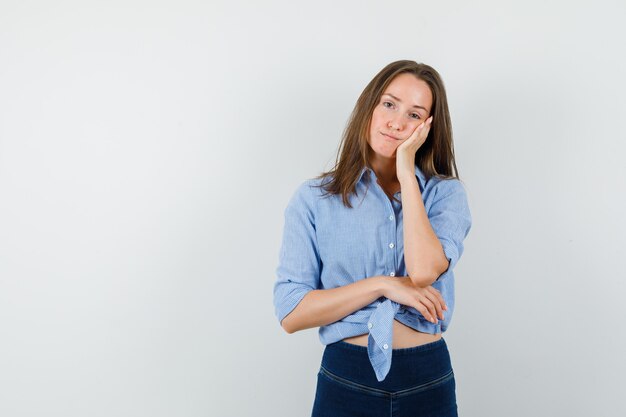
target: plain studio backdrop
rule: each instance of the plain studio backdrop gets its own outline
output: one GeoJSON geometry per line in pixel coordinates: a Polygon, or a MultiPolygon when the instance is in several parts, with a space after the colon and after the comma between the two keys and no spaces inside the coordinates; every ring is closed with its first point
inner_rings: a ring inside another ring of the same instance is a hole
{"type": "Polygon", "coordinates": [[[304,416],[310,413],[323,346],[315,328],[287,335],[274,317],[272,295],[286,204],[298,185],[332,166],[343,129],[361,90],[384,65],[403,58],[433,65],[443,77],[448,92],[459,173],[467,189],[473,222],[456,274],[456,311],[446,334],[456,378],[458,406],[461,416],[624,416],[626,287],[624,267],[626,201],[625,142],[626,7],[623,2],[436,2],[402,1],[263,2],[149,1],[1,1],[0,6],[0,414],[4,417],[41,416],[85,417],[156,416],[304,416]]]}

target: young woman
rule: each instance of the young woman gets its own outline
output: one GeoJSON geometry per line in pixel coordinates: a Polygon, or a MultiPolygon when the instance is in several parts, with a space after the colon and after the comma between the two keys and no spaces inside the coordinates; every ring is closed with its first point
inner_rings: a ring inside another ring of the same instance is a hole
{"type": "Polygon", "coordinates": [[[334,169],[301,183],[288,203],[274,291],[274,303],[278,320],[288,333],[318,326],[321,343],[326,344],[318,377],[312,416],[457,416],[454,374],[447,346],[441,334],[448,328],[454,308],[454,267],[463,253],[463,242],[471,227],[471,217],[464,187],[460,181],[455,163],[451,124],[446,94],[440,75],[429,65],[403,60],[386,65],[367,85],[358,100],[345,130],[334,169]]]}

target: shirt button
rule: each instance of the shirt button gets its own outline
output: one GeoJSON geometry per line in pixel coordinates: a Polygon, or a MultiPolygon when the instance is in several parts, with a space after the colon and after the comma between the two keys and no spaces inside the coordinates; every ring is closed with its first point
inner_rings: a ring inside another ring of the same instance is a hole
{"type": "Polygon", "coordinates": [[[394,244],[392,243],[390,243],[389,246],[389,248],[394,248],[394,244]]]}
{"type": "Polygon", "coordinates": [[[388,345],[386,344],[384,344],[383,347],[383,349],[386,349],[384,350],[388,349],[388,345]]]}
{"type": "Polygon", "coordinates": [[[394,218],[393,214],[392,216],[391,214],[389,217],[389,220],[393,220],[394,218]]]}
{"type": "Polygon", "coordinates": [[[389,275],[389,276],[394,277],[395,276],[395,272],[391,272],[389,275]]]}
{"type": "Polygon", "coordinates": [[[374,326],[373,325],[370,321],[368,324],[368,328],[370,329],[374,326]]]}

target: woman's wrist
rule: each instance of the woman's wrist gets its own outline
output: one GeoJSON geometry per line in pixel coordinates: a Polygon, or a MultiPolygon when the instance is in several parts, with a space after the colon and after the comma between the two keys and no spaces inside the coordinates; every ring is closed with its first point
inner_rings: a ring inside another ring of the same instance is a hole
{"type": "Polygon", "coordinates": [[[415,175],[415,172],[408,172],[406,173],[397,175],[399,183],[400,183],[401,187],[411,186],[417,183],[417,179],[415,175]]]}
{"type": "Polygon", "coordinates": [[[372,281],[374,290],[378,297],[386,296],[387,292],[387,287],[388,277],[383,275],[379,275],[377,276],[371,277],[370,280],[372,281]]]}

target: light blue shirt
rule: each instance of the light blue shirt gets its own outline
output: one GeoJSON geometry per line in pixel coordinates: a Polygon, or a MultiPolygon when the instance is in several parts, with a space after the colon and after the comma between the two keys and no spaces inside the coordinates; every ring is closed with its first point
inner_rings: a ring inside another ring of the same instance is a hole
{"type": "MultiPolygon", "coordinates": [[[[361,173],[356,187],[357,195],[350,194],[351,210],[343,205],[341,195],[322,195],[324,190],[313,186],[321,184],[322,180],[310,179],[303,182],[295,191],[284,212],[285,221],[274,290],[275,312],[279,322],[292,311],[309,291],[344,286],[362,279],[379,275],[396,276],[407,276],[403,248],[403,219],[401,202],[391,201],[377,182],[375,172],[366,166],[361,173]]],[[[368,355],[378,381],[383,381],[391,366],[392,357],[393,323],[394,319],[418,331],[433,334],[445,332],[449,325],[455,306],[453,270],[463,252],[463,242],[471,227],[471,216],[464,187],[458,179],[442,179],[433,177],[427,180],[417,165],[415,171],[428,217],[450,263],[448,269],[432,284],[442,295],[448,307],[443,321],[438,320],[437,324],[430,322],[416,309],[402,305],[383,297],[338,321],[319,328],[320,341],[325,345],[350,337],[369,333],[368,342],[368,355]]],[[[394,197],[401,199],[399,191],[394,197]]]]}

